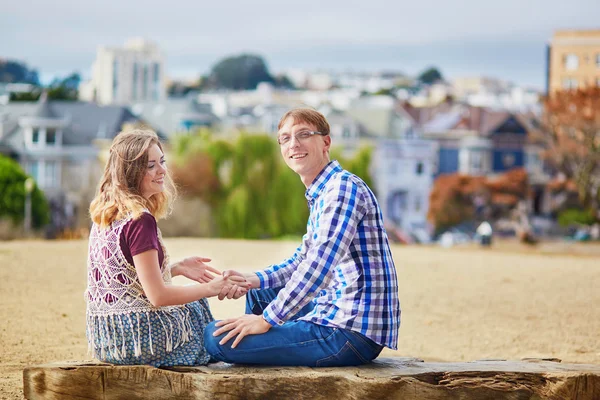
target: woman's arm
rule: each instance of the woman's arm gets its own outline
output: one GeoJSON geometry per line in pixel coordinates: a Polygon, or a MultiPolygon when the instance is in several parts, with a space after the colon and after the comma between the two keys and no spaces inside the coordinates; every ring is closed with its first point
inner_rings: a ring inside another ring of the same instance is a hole
{"type": "Polygon", "coordinates": [[[133,256],[134,265],[142,286],[144,292],[151,303],[156,307],[174,305],[180,305],[192,302],[202,298],[215,296],[227,288],[231,289],[232,285],[237,285],[247,290],[248,284],[243,277],[235,276],[230,276],[226,278],[220,275],[216,277],[207,283],[185,286],[168,286],[164,284],[158,262],[158,253],[156,249],[152,249],[133,256]]]}
{"type": "Polygon", "coordinates": [[[210,262],[211,258],[199,257],[193,256],[195,257],[189,257],[175,263],[171,264],[170,268],[171,270],[171,276],[184,276],[200,283],[206,283],[214,279],[215,275],[221,275],[221,271],[203,263],[210,262]]]}

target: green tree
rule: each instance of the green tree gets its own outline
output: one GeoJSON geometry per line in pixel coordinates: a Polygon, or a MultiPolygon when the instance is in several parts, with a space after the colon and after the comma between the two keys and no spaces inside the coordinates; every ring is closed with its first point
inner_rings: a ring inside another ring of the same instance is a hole
{"type": "Polygon", "coordinates": [[[41,93],[41,91],[40,90],[36,90],[31,92],[15,93],[11,93],[10,97],[10,101],[13,102],[27,102],[38,101],[40,97],[41,93]]]}
{"type": "Polygon", "coordinates": [[[11,83],[27,83],[39,86],[40,84],[37,70],[30,70],[26,64],[11,60],[0,60],[0,82],[11,83]]]}
{"type": "Polygon", "coordinates": [[[213,67],[209,76],[203,83],[203,88],[221,89],[244,90],[255,89],[260,82],[267,82],[271,83],[276,82],[269,72],[265,62],[260,56],[249,54],[243,54],[243,55],[228,57],[220,61],[213,67]]]}
{"type": "Polygon", "coordinates": [[[364,146],[359,149],[358,152],[351,157],[344,156],[342,153],[342,149],[338,147],[333,147],[330,154],[332,159],[335,159],[339,161],[342,167],[361,178],[373,191],[374,189],[373,182],[369,171],[372,157],[372,147],[368,146],[364,146]]]}
{"type": "MultiPolygon", "coordinates": [[[[10,218],[14,224],[20,223],[24,220],[25,198],[25,181],[28,177],[17,163],[13,160],[0,155],[0,218],[10,218]]],[[[41,228],[49,222],[49,209],[48,204],[43,193],[36,185],[31,193],[32,215],[32,226],[35,228],[41,228]]]]}
{"type": "Polygon", "coordinates": [[[430,67],[418,75],[417,80],[425,84],[431,84],[443,79],[443,77],[440,71],[435,67],[430,67]]]}
{"type": "MultiPolygon", "coordinates": [[[[308,209],[304,195],[306,189],[297,175],[285,163],[281,157],[279,148],[272,135],[241,134],[233,140],[215,138],[206,130],[200,130],[194,134],[177,136],[171,141],[176,163],[173,169],[176,181],[188,195],[199,196],[211,205],[219,236],[226,237],[255,239],[268,237],[299,236],[306,232],[308,209]]],[[[341,159],[337,150],[332,151],[332,157],[339,159],[343,166],[361,177],[367,184],[372,185],[368,171],[371,158],[371,148],[363,148],[352,158],[341,159]]]]}

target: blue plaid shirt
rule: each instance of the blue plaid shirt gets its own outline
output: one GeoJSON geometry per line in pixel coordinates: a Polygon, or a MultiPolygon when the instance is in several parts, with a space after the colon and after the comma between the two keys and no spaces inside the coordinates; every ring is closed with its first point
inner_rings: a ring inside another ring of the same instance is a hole
{"type": "Polygon", "coordinates": [[[292,257],[279,264],[257,272],[262,288],[275,288],[285,286],[279,293],[277,298],[264,310],[263,317],[273,325],[281,325],[311,301],[315,303],[314,310],[299,319],[330,327],[336,327],[359,332],[379,344],[397,350],[398,331],[400,324],[400,310],[396,272],[378,203],[373,193],[361,179],[341,168],[337,161],[331,161],[319,174],[305,193],[310,210],[306,233],[301,244],[292,257]]]}

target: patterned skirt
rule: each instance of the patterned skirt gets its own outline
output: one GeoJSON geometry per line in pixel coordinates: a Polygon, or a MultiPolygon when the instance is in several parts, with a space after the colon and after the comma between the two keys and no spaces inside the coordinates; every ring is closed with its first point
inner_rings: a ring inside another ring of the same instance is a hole
{"type": "Polygon", "coordinates": [[[93,351],[100,361],[123,365],[150,365],[156,367],[183,366],[196,366],[208,364],[210,358],[204,346],[203,335],[205,327],[213,320],[206,298],[201,300],[186,304],[183,309],[185,316],[185,324],[181,323],[180,316],[171,316],[162,312],[141,314],[141,317],[120,319],[112,328],[97,328],[92,340],[93,351]],[[102,338],[106,332],[112,331],[119,334],[112,335],[110,346],[102,338]]]}

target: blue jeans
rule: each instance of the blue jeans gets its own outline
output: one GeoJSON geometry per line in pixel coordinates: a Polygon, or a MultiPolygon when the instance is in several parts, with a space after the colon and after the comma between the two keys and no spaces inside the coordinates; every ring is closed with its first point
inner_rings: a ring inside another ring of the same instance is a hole
{"type": "MultiPolygon", "coordinates": [[[[330,367],[359,365],[368,363],[378,356],[383,347],[359,333],[344,329],[328,327],[296,319],[309,312],[314,307],[312,303],[305,307],[289,321],[280,326],[274,326],[265,334],[245,336],[235,349],[230,348],[234,338],[224,345],[218,343],[227,333],[214,338],[213,333],[218,329],[213,321],[206,327],[204,333],[204,344],[209,354],[216,360],[231,363],[288,366],[330,367]]],[[[259,290],[253,289],[248,292],[246,300],[246,312],[261,315],[264,309],[277,295],[279,289],[267,289],[259,290]]]]}

